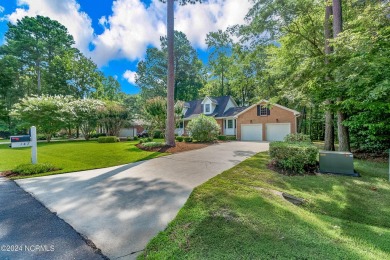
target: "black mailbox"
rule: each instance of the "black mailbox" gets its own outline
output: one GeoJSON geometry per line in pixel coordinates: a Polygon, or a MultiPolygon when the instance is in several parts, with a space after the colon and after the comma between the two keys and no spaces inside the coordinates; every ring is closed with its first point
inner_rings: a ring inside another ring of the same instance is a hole
{"type": "Polygon", "coordinates": [[[11,141],[11,143],[22,142],[30,142],[31,140],[30,135],[23,135],[21,136],[12,136],[10,137],[11,141]]]}

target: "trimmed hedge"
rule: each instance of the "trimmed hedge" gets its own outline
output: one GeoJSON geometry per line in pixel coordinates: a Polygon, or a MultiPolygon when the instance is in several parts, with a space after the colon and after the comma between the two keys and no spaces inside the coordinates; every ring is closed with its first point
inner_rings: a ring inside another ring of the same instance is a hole
{"type": "Polygon", "coordinates": [[[23,164],[19,165],[11,171],[14,173],[22,175],[31,175],[36,174],[49,172],[59,170],[61,169],[49,164],[45,163],[43,164],[23,164]]]}
{"type": "Polygon", "coordinates": [[[105,137],[106,135],[106,133],[93,133],[95,134],[91,134],[90,137],[90,138],[94,138],[105,137]]]}
{"type": "Polygon", "coordinates": [[[181,142],[185,139],[181,136],[177,136],[175,139],[177,140],[175,141],[181,142]]]}
{"type": "Polygon", "coordinates": [[[227,136],[227,140],[232,141],[236,141],[237,140],[236,136],[227,136]]]}
{"type": "Polygon", "coordinates": [[[305,167],[309,166],[316,165],[316,161],[318,152],[318,148],[314,145],[310,143],[300,143],[278,142],[271,142],[269,152],[271,158],[276,164],[279,167],[286,170],[292,171],[293,173],[302,174],[305,172],[305,167]]]}
{"type": "Polygon", "coordinates": [[[184,137],[183,141],[184,139],[184,142],[188,143],[193,141],[194,140],[190,137],[184,137]]]}
{"type": "Polygon", "coordinates": [[[220,135],[216,138],[219,140],[223,141],[227,140],[227,136],[223,135],[220,135]]]}
{"type": "Polygon", "coordinates": [[[297,133],[293,134],[288,134],[284,139],[285,142],[298,143],[302,142],[307,143],[311,143],[311,140],[309,135],[307,135],[300,133],[297,133]]]}
{"type": "Polygon", "coordinates": [[[98,138],[98,142],[101,143],[112,143],[119,142],[119,139],[115,136],[102,136],[98,138]]]}
{"type": "Polygon", "coordinates": [[[165,146],[165,143],[161,142],[146,142],[141,144],[143,145],[141,146],[148,148],[162,147],[165,146]]]}

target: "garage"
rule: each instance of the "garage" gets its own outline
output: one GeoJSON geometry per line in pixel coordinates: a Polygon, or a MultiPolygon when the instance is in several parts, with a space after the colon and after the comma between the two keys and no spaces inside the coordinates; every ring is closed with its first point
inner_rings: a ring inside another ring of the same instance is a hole
{"type": "Polygon", "coordinates": [[[137,129],[135,128],[122,128],[119,133],[119,137],[133,137],[137,135],[137,129]]]}
{"type": "Polygon", "coordinates": [[[241,140],[244,141],[262,141],[262,124],[242,124],[241,127],[241,140]]]}
{"type": "Polygon", "coordinates": [[[291,133],[291,124],[289,123],[269,123],[267,124],[266,125],[266,140],[269,141],[283,141],[284,137],[291,133]]]}

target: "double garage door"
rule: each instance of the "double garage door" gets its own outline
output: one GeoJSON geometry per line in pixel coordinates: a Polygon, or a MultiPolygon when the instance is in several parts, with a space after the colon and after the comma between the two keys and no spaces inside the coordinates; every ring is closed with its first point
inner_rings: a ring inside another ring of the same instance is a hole
{"type": "MultiPolygon", "coordinates": [[[[291,124],[289,123],[268,123],[270,124],[266,124],[266,141],[282,141],[286,135],[290,134],[291,132],[291,124]]],[[[245,124],[241,125],[241,140],[244,141],[262,141],[263,131],[263,129],[262,124],[245,124]]]]}

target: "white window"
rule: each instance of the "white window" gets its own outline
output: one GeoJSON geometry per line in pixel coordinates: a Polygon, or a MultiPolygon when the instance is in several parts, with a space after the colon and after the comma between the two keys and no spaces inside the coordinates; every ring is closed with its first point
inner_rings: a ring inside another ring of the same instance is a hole
{"type": "Polygon", "coordinates": [[[205,104],[205,113],[210,113],[210,104],[205,104]]]}
{"type": "Polygon", "coordinates": [[[227,125],[228,129],[232,129],[233,127],[233,120],[227,120],[227,125]]]}

